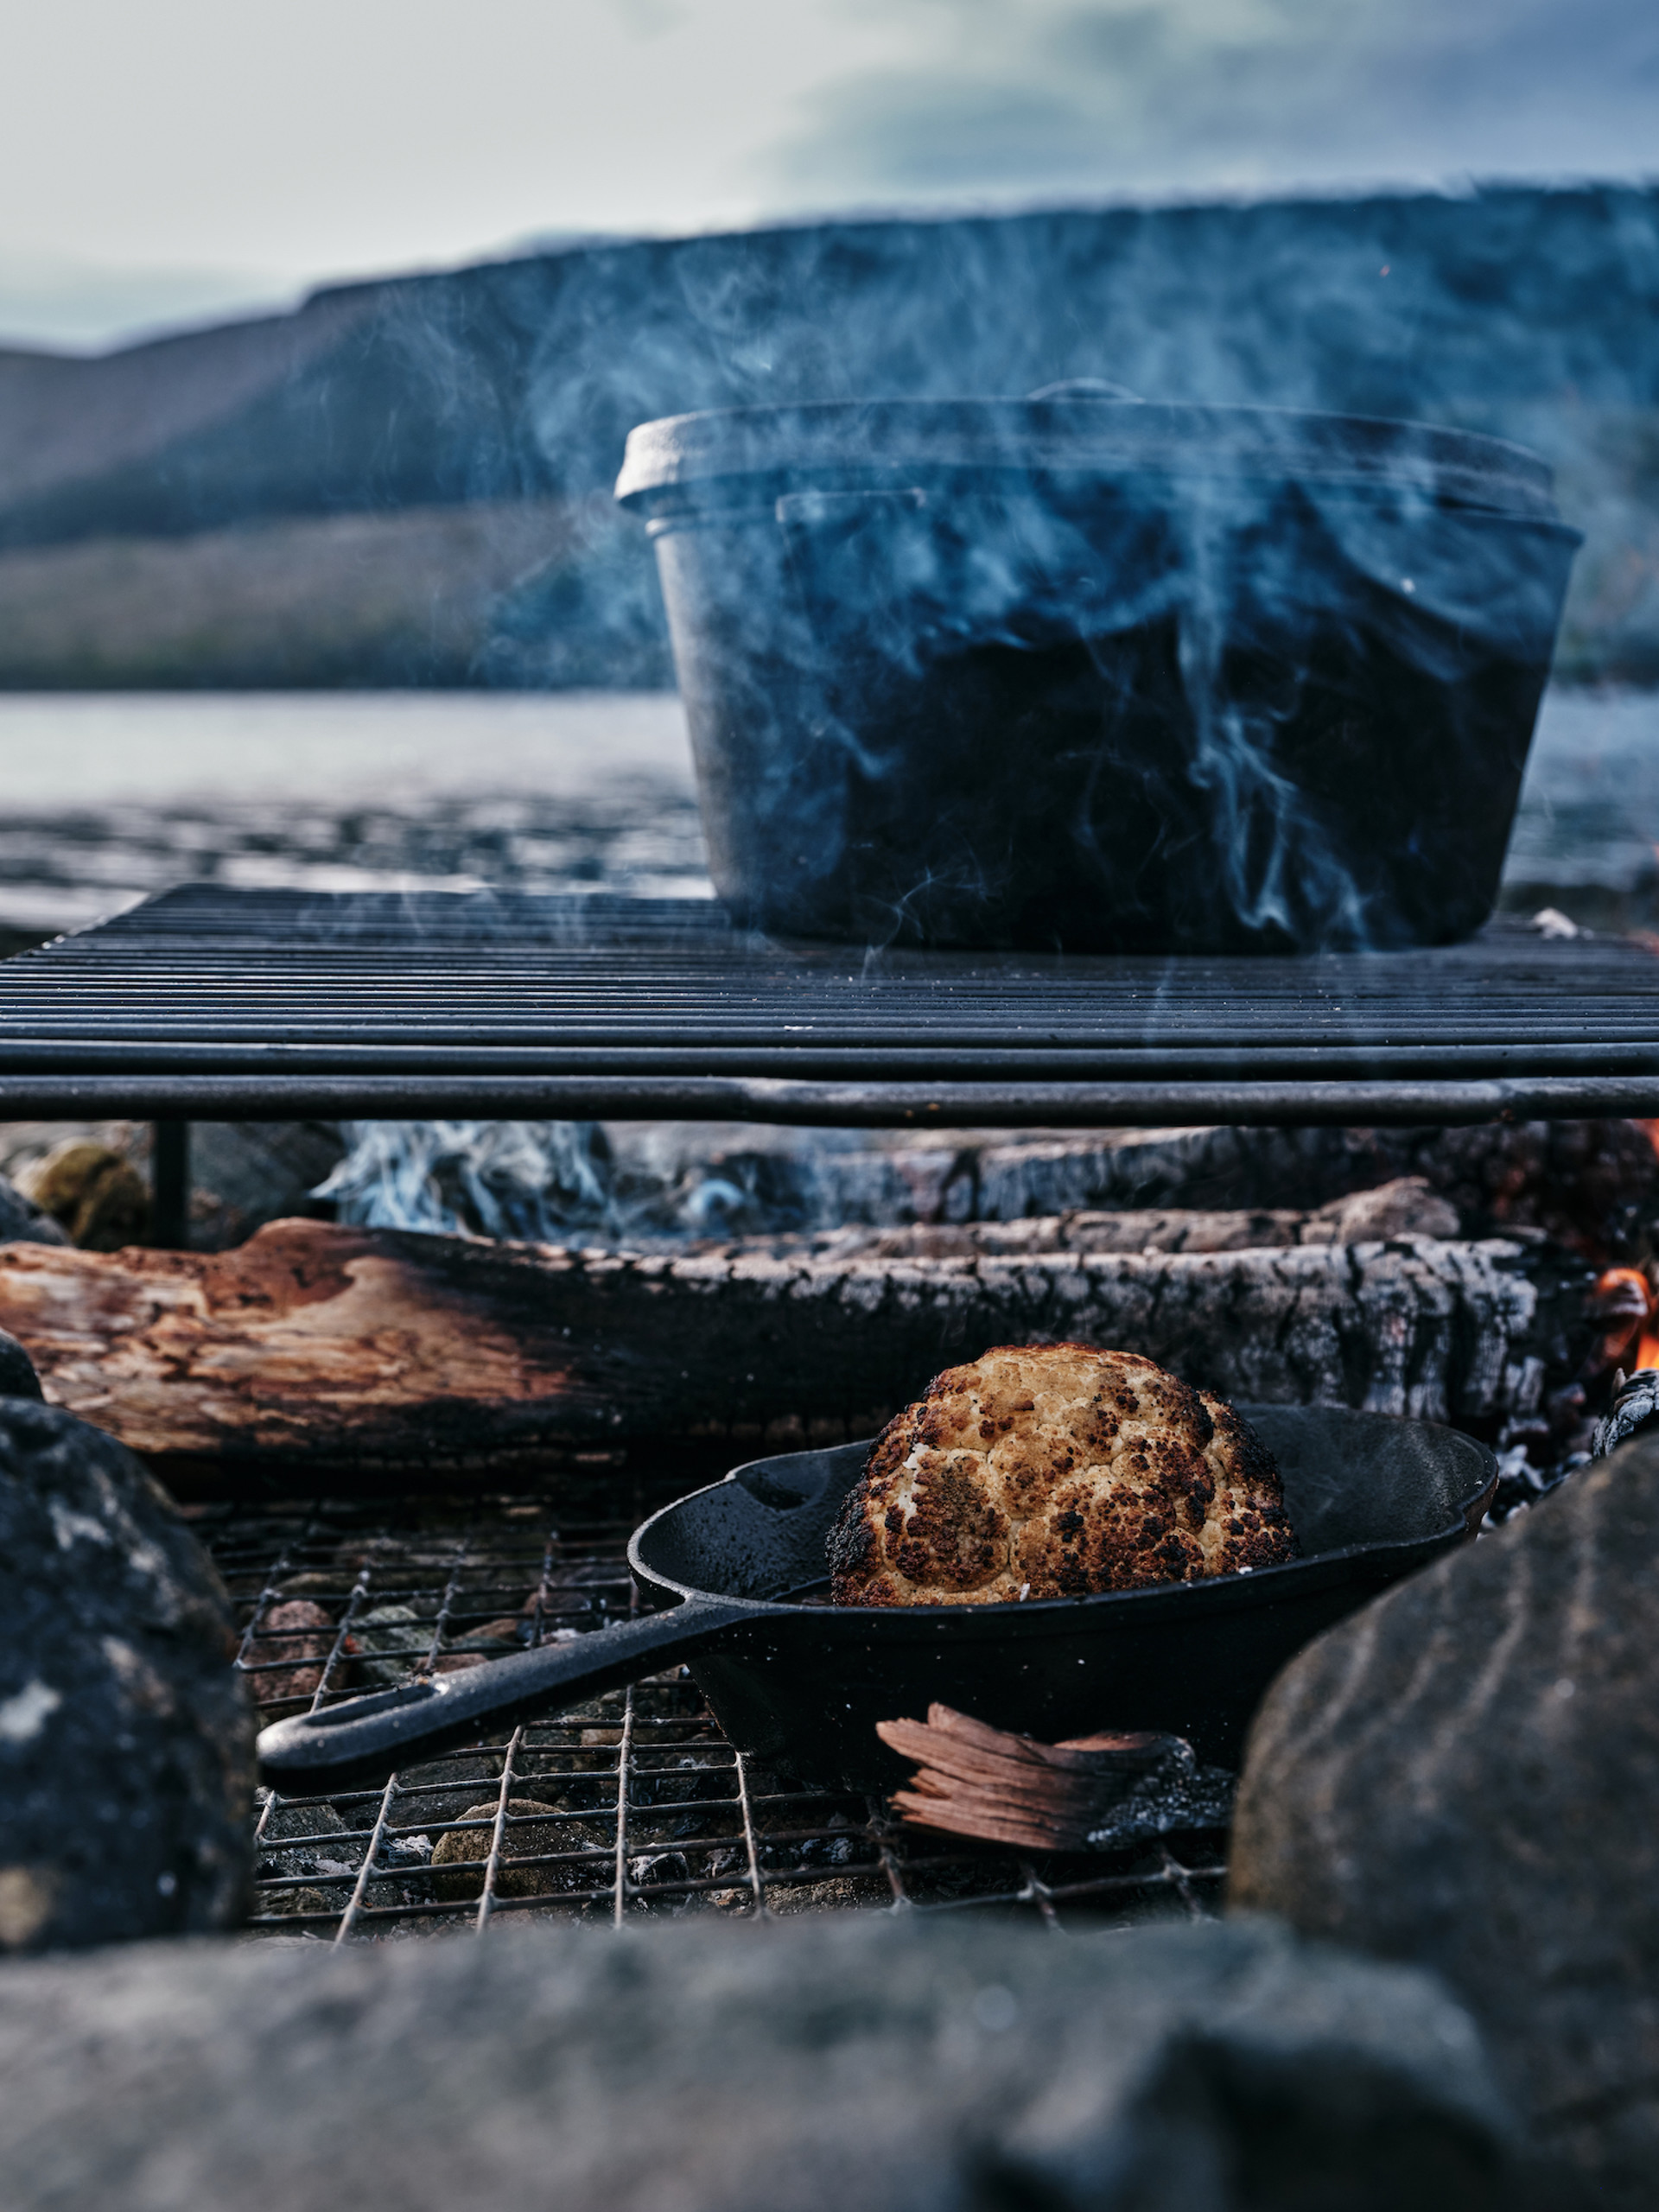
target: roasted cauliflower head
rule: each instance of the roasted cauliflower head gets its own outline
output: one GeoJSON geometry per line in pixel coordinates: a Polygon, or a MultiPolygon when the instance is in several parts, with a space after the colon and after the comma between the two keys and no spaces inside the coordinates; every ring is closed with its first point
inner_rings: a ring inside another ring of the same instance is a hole
{"type": "Polygon", "coordinates": [[[945,1370],[882,1432],[828,1540],[832,1597],[837,1604],[874,1605],[984,1603],[1066,1597],[1185,1581],[1284,1563],[1299,1555],[1274,1460],[1247,1423],[1226,1404],[1134,1354],[1064,1344],[994,1348],[969,1364],[945,1370]]]}

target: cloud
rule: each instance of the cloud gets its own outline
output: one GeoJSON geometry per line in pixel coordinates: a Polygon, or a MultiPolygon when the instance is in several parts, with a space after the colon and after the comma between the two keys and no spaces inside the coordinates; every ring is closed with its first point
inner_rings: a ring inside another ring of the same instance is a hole
{"type": "Polygon", "coordinates": [[[983,206],[1510,177],[1638,176],[1659,170],[1659,10],[1648,0],[291,0],[278,9],[227,9],[221,0],[58,0],[15,14],[0,85],[0,334],[76,343],[276,296],[309,280],[454,263],[536,233],[687,233],[853,207],[983,206]]]}
{"type": "Polygon", "coordinates": [[[1474,175],[1647,175],[1659,165],[1659,11],[1617,0],[892,0],[913,36],[904,66],[848,74],[817,87],[800,106],[798,128],[768,151],[779,182],[835,196],[938,198],[1119,191],[1185,194],[1350,181],[1443,182],[1474,175]]]}

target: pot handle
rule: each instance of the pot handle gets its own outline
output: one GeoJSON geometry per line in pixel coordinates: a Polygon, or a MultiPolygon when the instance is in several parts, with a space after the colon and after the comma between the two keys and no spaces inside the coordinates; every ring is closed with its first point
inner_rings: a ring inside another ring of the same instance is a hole
{"type": "Polygon", "coordinates": [[[289,1794],[302,1795],[383,1780],[400,1764],[474,1739],[488,1723],[508,1724],[563,1707],[587,1695],[620,1686],[695,1656],[751,1618],[754,1608],[747,1601],[694,1597],[666,1611],[492,1662],[458,1674],[428,1678],[275,1722],[260,1732],[257,1745],[262,1781],[289,1794]]]}

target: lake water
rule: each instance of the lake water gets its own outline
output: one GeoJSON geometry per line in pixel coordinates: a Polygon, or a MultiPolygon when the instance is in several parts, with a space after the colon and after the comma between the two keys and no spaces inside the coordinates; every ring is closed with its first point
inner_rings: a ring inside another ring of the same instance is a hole
{"type": "Polygon", "coordinates": [[[604,885],[645,895],[709,895],[684,725],[677,697],[661,694],[343,693],[340,694],[0,695],[0,925],[14,930],[73,928],[181,880],[334,890],[512,885],[565,891],[604,885]]]}
{"type": "MultiPolygon", "coordinates": [[[[707,895],[709,889],[680,702],[667,694],[346,693],[0,695],[0,929],[45,932],[79,926],[177,881],[209,879],[237,887],[292,885],[321,890],[508,884],[550,891],[609,887],[643,895],[707,895]]],[[[1647,919],[1659,873],[1659,692],[1552,692],[1546,700],[1506,875],[1515,897],[1564,906],[1586,921],[1647,919]]]]}

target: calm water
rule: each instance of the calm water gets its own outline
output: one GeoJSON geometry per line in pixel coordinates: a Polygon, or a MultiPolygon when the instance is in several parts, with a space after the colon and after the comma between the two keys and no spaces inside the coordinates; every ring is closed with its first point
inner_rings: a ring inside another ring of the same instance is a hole
{"type": "MultiPolygon", "coordinates": [[[[603,885],[651,896],[709,893],[681,708],[671,695],[351,694],[0,696],[0,929],[46,931],[79,925],[181,880],[332,889],[505,884],[563,891],[603,885]]],[[[1516,893],[1582,909],[1581,919],[1644,918],[1659,878],[1659,693],[1558,693],[1547,700],[1509,862],[1516,893]]]]}
{"type": "Polygon", "coordinates": [[[0,927],[46,930],[75,926],[180,880],[209,879],[236,887],[295,886],[319,890],[516,884],[536,889],[576,889],[602,884],[650,896],[709,893],[683,716],[673,695],[327,694],[0,696],[0,927]]]}

